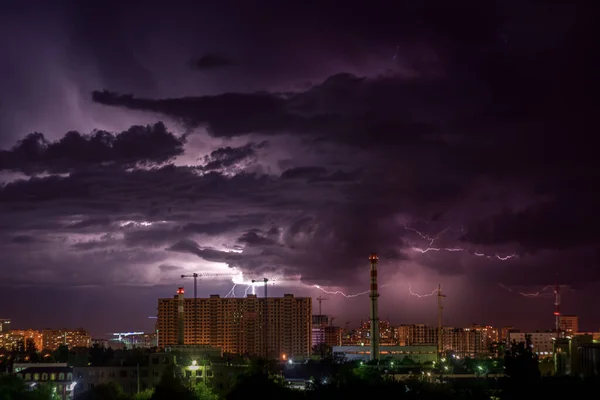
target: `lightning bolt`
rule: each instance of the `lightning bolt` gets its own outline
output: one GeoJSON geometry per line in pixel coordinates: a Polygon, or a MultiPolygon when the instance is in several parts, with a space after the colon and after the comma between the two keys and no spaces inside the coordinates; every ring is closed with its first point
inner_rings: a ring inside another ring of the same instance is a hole
{"type": "Polygon", "coordinates": [[[444,229],[434,236],[429,235],[409,226],[405,222],[404,228],[417,234],[422,239],[428,242],[428,247],[424,248],[413,246],[413,250],[423,254],[430,252],[439,252],[443,251],[450,252],[465,252],[474,255],[478,257],[482,257],[504,261],[517,257],[516,253],[505,255],[496,254],[490,255],[476,251],[472,251],[468,248],[458,247],[436,247],[435,243],[443,234],[452,229],[449,227],[444,229]]]}
{"type": "MultiPolygon", "coordinates": [[[[342,291],[336,290],[338,291],[329,291],[318,285],[314,285],[312,286],[322,291],[327,294],[334,295],[340,295],[346,298],[352,298],[361,296],[366,295],[370,293],[370,290],[365,291],[357,293],[349,294],[347,294],[342,291]]],[[[380,286],[380,288],[391,286],[391,284],[385,284],[380,286]]]]}
{"type": "Polygon", "coordinates": [[[536,292],[522,292],[514,290],[511,288],[499,282],[499,286],[509,291],[510,292],[526,297],[549,297],[553,295],[550,293],[544,293],[549,290],[554,290],[554,287],[551,285],[546,286],[536,292]]]}
{"type": "Polygon", "coordinates": [[[329,291],[325,289],[318,285],[314,285],[312,286],[322,291],[327,294],[334,295],[340,295],[346,298],[352,298],[367,294],[371,291],[366,291],[358,293],[352,294],[347,294],[341,291],[329,291]]]}
{"type": "Polygon", "coordinates": [[[438,293],[438,289],[437,288],[435,289],[430,293],[421,294],[413,292],[411,284],[409,283],[408,285],[409,293],[414,296],[420,298],[433,296],[437,294],[438,293]]]}
{"type": "Polygon", "coordinates": [[[230,296],[234,298],[236,297],[235,294],[235,289],[237,285],[236,283],[233,283],[233,287],[231,289],[225,296],[225,298],[229,297],[230,296]]]}

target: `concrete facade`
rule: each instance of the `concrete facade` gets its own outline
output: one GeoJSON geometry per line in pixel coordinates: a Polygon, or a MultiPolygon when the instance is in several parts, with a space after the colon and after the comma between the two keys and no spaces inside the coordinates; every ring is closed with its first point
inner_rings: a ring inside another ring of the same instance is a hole
{"type": "MultiPolygon", "coordinates": [[[[206,298],[198,298],[194,306],[194,299],[184,298],[184,345],[208,345],[222,348],[224,353],[235,354],[246,354],[272,358],[290,357],[299,358],[310,357],[312,342],[312,298],[298,298],[286,293],[283,298],[259,298],[255,295],[249,295],[245,298],[222,298],[216,294],[206,298]]],[[[158,313],[157,326],[159,347],[178,345],[178,301],[176,296],[172,298],[163,298],[158,300],[158,313]]]]}

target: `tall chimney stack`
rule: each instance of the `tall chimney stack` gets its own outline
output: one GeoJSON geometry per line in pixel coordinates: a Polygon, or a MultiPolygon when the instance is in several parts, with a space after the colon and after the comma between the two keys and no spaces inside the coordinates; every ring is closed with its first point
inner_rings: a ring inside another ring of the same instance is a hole
{"type": "Polygon", "coordinates": [[[378,257],[376,253],[371,253],[369,259],[371,264],[370,277],[370,303],[371,307],[370,312],[370,360],[379,362],[380,356],[379,341],[380,339],[379,328],[378,305],[378,299],[379,295],[378,291],[377,274],[377,267],[378,257]]]}
{"type": "Polygon", "coordinates": [[[560,319],[561,314],[560,307],[561,302],[560,293],[560,287],[558,283],[555,286],[554,290],[555,296],[555,304],[554,302],[555,308],[554,314],[555,318],[555,322],[556,338],[558,339],[563,337],[561,330],[560,319]]]}
{"type": "Polygon", "coordinates": [[[184,331],[185,325],[184,320],[185,322],[184,307],[184,287],[179,287],[177,291],[178,307],[178,342],[177,340],[178,345],[185,345],[185,338],[184,331]]]}

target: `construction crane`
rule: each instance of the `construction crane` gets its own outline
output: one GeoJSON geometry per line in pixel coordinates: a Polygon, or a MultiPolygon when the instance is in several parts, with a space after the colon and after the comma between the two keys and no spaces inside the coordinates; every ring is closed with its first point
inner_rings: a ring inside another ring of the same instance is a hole
{"type": "Polygon", "coordinates": [[[319,314],[320,316],[323,315],[322,312],[322,301],[325,301],[330,299],[328,298],[324,298],[320,296],[316,298],[318,299],[317,300],[319,305],[319,314]]]}
{"type": "Polygon", "coordinates": [[[242,273],[240,272],[236,273],[202,273],[196,274],[200,277],[219,277],[224,276],[222,277],[230,276],[234,276],[239,275],[242,273]]]}

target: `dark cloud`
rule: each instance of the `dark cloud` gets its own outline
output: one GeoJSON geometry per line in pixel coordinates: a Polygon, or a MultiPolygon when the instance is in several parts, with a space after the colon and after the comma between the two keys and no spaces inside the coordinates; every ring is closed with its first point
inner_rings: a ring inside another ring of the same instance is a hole
{"type": "MultiPolygon", "coordinates": [[[[485,320],[491,313],[485,306],[472,307],[474,286],[481,293],[500,290],[498,283],[534,288],[551,283],[562,270],[564,284],[583,288],[600,280],[597,247],[599,164],[593,140],[598,106],[590,95],[598,90],[598,59],[594,58],[598,25],[588,12],[578,12],[574,3],[542,6],[525,1],[452,3],[432,1],[340,6],[327,0],[316,5],[272,2],[269,14],[249,3],[240,5],[234,18],[226,5],[177,7],[177,18],[169,20],[162,5],[106,7],[113,14],[121,13],[126,24],[115,24],[109,36],[93,27],[72,42],[82,48],[69,63],[40,65],[15,50],[6,59],[36,65],[28,80],[9,82],[6,96],[30,84],[36,102],[2,97],[2,117],[43,106],[42,98],[64,105],[63,98],[86,109],[62,115],[53,104],[22,132],[49,132],[28,136],[13,149],[0,153],[0,253],[11,284],[34,284],[43,280],[55,285],[156,285],[157,289],[181,284],[178,273],[236,267],[245,277],[302,276],[303,282],[359,292],[368,288],[368,252],[380,254],[380,267],[391,297],[407,295],[408,282],[424,288],[442,283],[459,302],[485,320]],[[168,118],[170,129],[185,129],[185,136],[173,134],[163,126],[135,127],[116,135],[98,131],[88,135],[70,133],[56,141],[51,128],[75,121],[74,127],[127,121],[124,127],[139,124],[134,117],[144,121],[168,118]],[[217,48],[235,57],[236,68],[226,68],[222,59],[206,57],[198,68],[214,67],[213,73],[199,73],[185,64],[198,48],[217,48]],[[57,82],[50,91],[36,79],[42,76],[57,82]],[[81,79],[97,67],[98,76],[74,86],[81,79]],[[161,30],[147,30],[148,22],[161,20],[161,30]],[[116,58],[108,56],[115,43],[116,58]]],[[[83,18],[72,28],[79,33],[95,11],[80,10],[83,18]]],[[[66,41],[58,41],[47,51],[54,58],[66,41]]],[[[14,143],[17,132],[12,134],[1,143],[14,143]]],[[[517,307],[499,300],[504,310],[517,307]]]]}
{"type": "Polygon", "coordinates": [[[237,242],[243,244],[251,246],[268,246],[276,244],[276,241],[264,235],[258,230],[251,230],[253,231],[244,232],[244,234],[237,239],[237,242]]]}
{"type": "Polygon", "coordinates": [[[326,174],[327,170],[322,167],[300,167],[296,168],[289,169],[283,172],[281,176],[282,179],[312,179],[319,178],[326,174]]]}
{"type": "Polygon", "coordinates": [[[89,228],[102,227],[100,228],[107,227],[111,222],[110,218],[105,217],[98,218],[93,218],[80,221],[67,225],[67,229],[76,229],[74,230],[89,228]]]}
{"type": "Polygon", "coordinates": [[[132,126],[127,130],[117,134],[101,131],[95,131],[88,135],[84,135],[74,131],[68,133],[58,141],[50,142],[40,133],[29,134],[10,150],[0,151],[0,170],[13,170],[31,174],[43,172],[69,172],[79,168],[90,166],[98,166],[104,164],[115,164],[121,166],[130,166],[163,163],[182,153],[185,140],[177,137],[166,129],[162,122],[146,126],[132,126]]]}
{"type": "MultiPolygon", "coordinates": [[[[338,74],[304,91],[285,94],[270,93],[232,94],[191,98],[152,100],[101,92],[94,92],[94,99],[103,104],[157,112],[183,120],[194,126],[205,126],[213,136],[232,137],[251,133],[278,134],[290,133],[319,140],[321,144],[332,143],[356,146],[377,153],[372,162],[380,164],[388,163],[390,168],[399,160],[411,169],[420,169],[420,176],[426,179],[437,179],[442,166],[447,174],[474,175],[473,165],[477,165],[477,172],[492,177],[504,178],[525,172],[541,184],[547,179],[549,169],[562,164],[561,170],[569,169],[573,174],[592,170],[596,158],[595,151],[590,147],[583,149],[578,144],[588,136],[582,117],[583,93],[569,104],[565,103],[565,93],[552,86],[535,89],[535,99],[516,92],[505,93],[506,84],[495,87],[474,77],[446,76],[433,79],[425,78],[409,79],[396,75],[365,79],[346,74],[338,74]],[[573,139],[565,143],[559,134],[566,129],[573,131],[573,139]],[[232,119],[224,110],[236,116],[232,119]],[[543,142],[543,151],[538,145],[543,142]]],[[[507,79],[515,89],[532,84],[528,77],[510,69],[491,83],[507,79]]]]}
{"type": "Polygon", "coordinates": [[[18,236],[14,236],[11,240],[12,243],[19,244],[31,244],[36,242],[39,240],[35,237],[30,235],[16,235],[18,236]]]}
{"type": "Polygon", "coordinates": [[[232,66],[236,64],[234,60],[224,55],[216,53],[207,53],[198,58],[190,60],[190,65],[194,68],[200,70],[210,70],[219,69],[232,66]]]}
{"type": "Polygon", "coordinates": [[[515,212],[507,211],[494,216],[487,220],[477,222],[468,228],[464,239],[473,243],[487,245],[517,243],[525,249],[532,252],[550,249],[563,249],[575,246],[597,243],[600,238],[600,233],[596,227],[600,226],[600,214],[597,209],[597,204],[600,199],[597,194],[593,197],[578,200],[574,202],[572,197],[552,200],[533,205],[524,210],[515,212]]]}
{"type": "Polygon", "coordinates": [[[161,271],[168,272],[177,271],[182,270],[182,267],[175,266],[171,265],[160,265],[159,268],[161,271]]]}
{"type": "Polygon", "coordinates": [[[248,160],[256,159],[256,149],[265,148],[269,143],[265,141],[260,143],[249,143],[243,146],[234,148],[229,146],[227,147],[219,148],[213,151],[208,155],[204,157],[204,165],[203,169],[207,171],[218,170],[228,167],[231,167],[248,160]]]}

